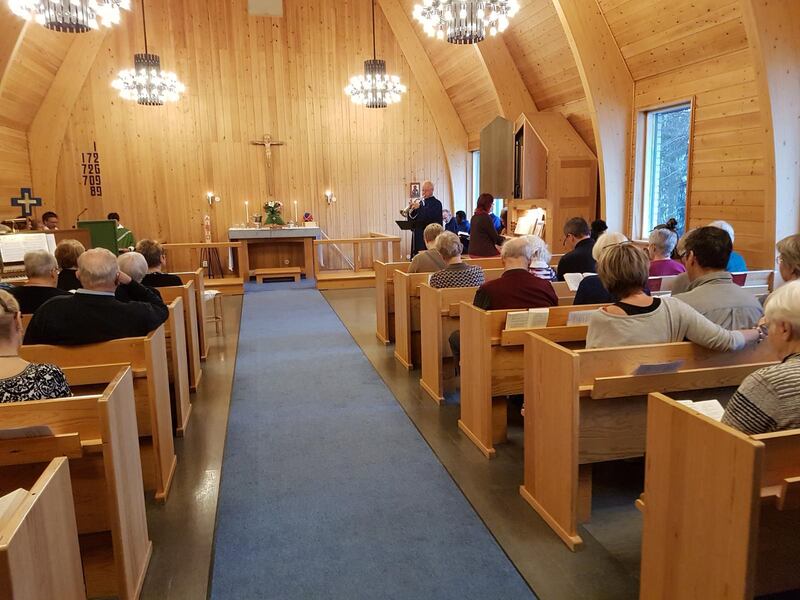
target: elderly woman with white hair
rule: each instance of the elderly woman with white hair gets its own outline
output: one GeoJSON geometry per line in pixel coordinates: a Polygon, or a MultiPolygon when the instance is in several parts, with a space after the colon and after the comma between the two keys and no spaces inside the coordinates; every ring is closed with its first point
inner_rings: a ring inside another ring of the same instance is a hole
{"type": "MultiPolygon", "coordinates": [[[[731,253],[726,270],[731,273],[743,272],[747,271],[747,268],[745,260],[742,255],[734,250],[731,253]]],[[[733,244],[735,241],[735,232],[732,226],[727,222],[723,220],[718,220],[709,223],[709,227],[715,227],[726,231],[730,237],[733,244]]]]}
{"type": "Polygon", "coordinates": [[[542,279],[549,281],[557,281],[557,276],[555,270],[549,265],[552,255],[545,241],[537,235],[528,235],[526,238],[531,246],[532,256],[529,269],[529,272],[542,279]]]}
{"type": "MultiPolygon", "coordinates": [[[[120,255],[117,259],[118,266],[120,272],[128,276],[131,280],[137,284],[141,284],[147,274],[149,269],[146,258],[139,252],[132,251],[120,255]]],[[[115,293],[116,299],[125,302],[129,302],[133,300],[130,290],[130,284],[121,283],[117,287],[115,293]]],[[[149,290],[161,298],[160,292],[156,289],[149,286],[145,286],[149,290]]]]}
{"type": "Polygon", "coordinates": [[[678,237],[676,232],[668,228],[659,228],[652,231],[649,236],[649,241],[647,249],[650,261],[649,273],[651,277],[658,277],[678,275],[686,271],[685,267],[682,263],[671,258],[676,246],[678,242],[678,237]]]}
{"type": "Polygon", "coordinates": [[[480,267],[463,263],[462,258],[463,246],[457,235],[449,231],[445,231],[436,237],[434,248],[445,261],[445,268],[432,274],[430,278],[430,286],[436,288],[475,287],[484,284],[484,273],[480,267]]]}
{"type": "MultiPolygon", "coordinates": [[[[580,283],[573,302],[574,305],[600,304],[613,302],[619,300],[606,289],[597,275],[591,275],[584,278],[580,283]]],[[[629,241],[625,235],[617,232],[607,232],[599,237],[592,250],[592,256],[596,263],[607,249],[629,241]]]]}
{"type": "Polygon", "coordinates": [[[475,305],[486,310],[523,309],[549,307],[558,305],[558,299],[551,283],[529,272],[529,268],[532,260],[533,249],[528,236],[510,239],[502,246],[501,255],[504,267],[503,276],[484,284],[477,290],[474,301],[475,305]]]}
{"type": "Polygon", "coordinates": [[[766,316],[767,341],[781,363],[758,370],[746,377],[727,405],[722,422],[751,435],[789,429],[800,428],[800,281],[793,281],[776,290],[767,301],[766,316]]]}

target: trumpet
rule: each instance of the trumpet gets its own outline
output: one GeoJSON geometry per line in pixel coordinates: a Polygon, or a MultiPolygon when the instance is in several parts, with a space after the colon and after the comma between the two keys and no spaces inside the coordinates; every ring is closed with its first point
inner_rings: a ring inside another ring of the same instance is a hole
{"type": "Polygon", "coordinates": [[[405,218],[409,218],[409,216],[412,211],[416,211],[419,207],[419,199],[415,198],[410,199],[407,207],[399,211],[401,215],[405,218]]]}

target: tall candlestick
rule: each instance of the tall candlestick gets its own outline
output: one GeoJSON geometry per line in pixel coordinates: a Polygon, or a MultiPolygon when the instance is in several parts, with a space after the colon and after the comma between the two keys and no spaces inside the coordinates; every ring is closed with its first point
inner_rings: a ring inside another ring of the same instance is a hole
{"type": "Polygon", "coordinates": [[[297,201],[294,201],[294,222],[297,226],[298,222],[298,212],[297,214],[298,205],[297,201]]]}
{"type": "Polygon", "coordinates": [[[244,203],[245,207],[245,219],[244,223],[245,227],[247,227],[249,222],[249,201],[245,201],[244,203]]]}

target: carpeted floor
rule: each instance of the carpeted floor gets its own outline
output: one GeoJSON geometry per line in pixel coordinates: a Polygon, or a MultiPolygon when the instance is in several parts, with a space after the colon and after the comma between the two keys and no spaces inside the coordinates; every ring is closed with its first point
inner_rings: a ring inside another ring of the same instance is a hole
{"type": "Polygon", "coordinates": [[[327,303],[316,290],[262,286],[249,288],[245,298],[223,465],[210,596],[216,599],[297,598],[438,599],[531,598],[535,597],[431,451],[327,303]]]}

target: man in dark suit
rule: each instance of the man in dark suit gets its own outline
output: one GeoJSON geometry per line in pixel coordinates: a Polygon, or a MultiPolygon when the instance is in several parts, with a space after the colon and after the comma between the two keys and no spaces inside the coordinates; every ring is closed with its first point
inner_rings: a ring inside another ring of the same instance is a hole
{"type": "Polygon", "coordinates": [[[409,220],[415,221],[417,227],[413,230],[412,251],[412,257],[421,251],[426,249],[424,238],[424,230],[427,225],[433,223],[437,223],[441,225],[443,220],[442,205],[440,201],[434,197],[434,184],[430,181],[425,181],[422,186],[422,199],[412,203],[409,215],[409,220]]]}
{"type": "Polygon", "coordinates": [[[580,217],[573,217],[564,226],[565,245],[572,249],[560,259],[557,270],[558,281],[563,281],[565,273],[596,273],[596,264],[592,254],[595,241],[590,236],[591,230],[586,220],[580,217]]]}
{"type": "Polygon", "coordinates": [[[25,272],[28,279],[27,283],[23,286],[13,288],[10,292],[18,301],[21,314],[33,314],[44,303],[54,297],[70,294],[57,288],[58,274],[58,267],[55,257],[46,250],[38,250],[25,253],[24,259],[25,272]]]}
{"type": "Polygon", "coordinates": [[[146,239],[137,243],[136,248],[136,252],[140,253],[145,258],[148,267],[148,271],[141,282],[144,286],[155,288],[162,287],[181,286],[183,283],[180,277],[176,275],[164,272],[166,265],[166,253],[160,243],[154,240],[146,239]]]}
{"type": "Polygon", "coordinates": [[[51,299],[38,309],[27,329],[24,344],[78,345],[96,343],[128,337],[145,336],[168,319],[168,308],[155,292],[136,282],[119,270],[116,257],[106,249],[98,248],[84,252],[78,259],[78,277],[83,285],[75,294],[51,299]],[[128,286],[130,302],[122,302],[115,298],[115,292],[118,285],[128,286]]]}

